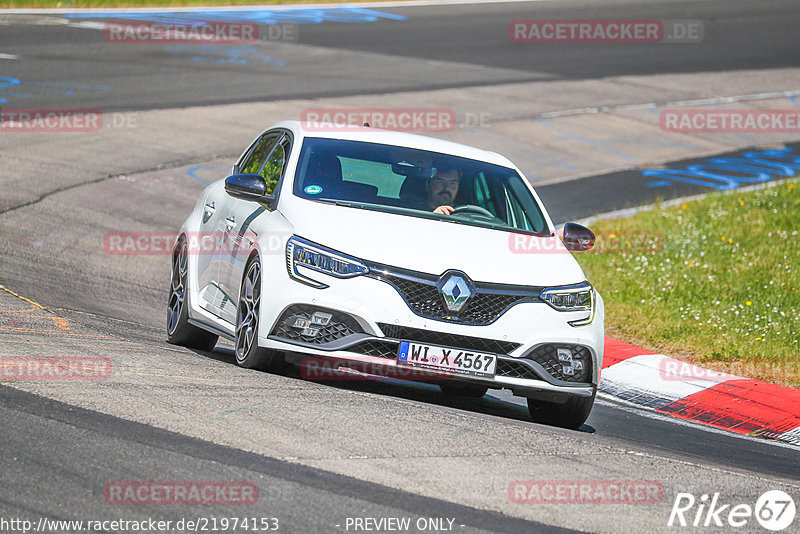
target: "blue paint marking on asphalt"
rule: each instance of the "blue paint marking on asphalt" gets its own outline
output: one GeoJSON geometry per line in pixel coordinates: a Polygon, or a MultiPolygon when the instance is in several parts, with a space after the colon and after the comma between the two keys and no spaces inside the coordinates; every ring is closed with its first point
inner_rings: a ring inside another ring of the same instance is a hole
{"type": "Polygon", "coordinates": [[[800,104],[797,100],[799,95],[795,95],[791,97],[790,100],[795,106],[800,106],[800,104]]]}
{"type": "MultiPolygon", "coordinates": [[[[5,76],[0,76],[0,91],[4,91],[6,88],[11,87],[17,86],[20,84],[20,80],[18,79],[5,76]]],[[[0,97],[0,103],[5,103],[8,101],[4,98],[0,97]]]]}
{"type": "Polygon", "coordinates": [[[273,58],[257,51],[255,47],[251,45],[231,46],[209,45],[194,46],[180,45],[166,47],[170,51],[182,51],[203,52],[207,55],[196,55],[191,58],[194,61],[203,61],[221,63],[245,64],[251,59],[278,66],[285,66],[284,62],[273,58]],[[225,57],[219,57],[220,54],[225,57]]]}
{"type": "Polygon", "coordinates": [[[200,165],[198,166],[194,166],[187,169],[187,174],[192,178],[197,181],[206,185],[211,183],[211,182],[197,176],[197,172],[203,170],[207,170],[222,173],[227,173],[228,169],[209,167],[200,165]]]}
{"type": "Polygon", "coordinates": [[[790,177],[796,175],[800,169],[800,155],[793,152],[791,147],[743,153],[743,157],[723,158],[711,158],[708,163],[692,164],[682,170],[672,169],[651,169],[642,171],[642,176],[662,179],[647,184],[648,187],[662,187],[673,182],[680,182],[720,190],[735,189],[745,184],[765,182],[780,177],[790,177]]]}
{"type": "Polygon", "coordinates": [[[319,24],[325,22],[342,22],[346,23],[375,22],[381,19],[399,21],[406,21],[408,17],[371,9],[352,7],[319,8],[299,9],[295,8],[289,9],[254,7],[255,8],[231,11],[219,10],[208,10],[185,12],[168,12],[162,11],[127,13],[110,12],[94,13],[65,13],[65,18],[79,19],[100,18],[107,18],[153,22],[162,24],[185,25],[203,25],[209,22],[248,23],[263,25],[272,25],[281,23],[302,24],[319,24]]]}
{"type": "Polygon", "coordinates": [[[672,184],[672,182],[665,180],[661,180],[659,181],[655,181],[647,183],[646,186],[651,188],[655,188],[668,186],[672,184]]]}
{"type": "MultiPolygon", "coordinates": [[[[30,90],[31,86],[37,87],[39,91],[54,92],[70,96],[74,95],[76,90],[110,90],[114,87],[107,85],[79,84],[72,83],[56,82],[26,81],[15,78],[4,76],[0,76],[0,93],[4,96],[14,96],[24,98],[29,98],[35,95],[28,93],[9,92],[7,89],[12,88],[26,88],[30,90]]],[[[0,103],[6,103],[7,99],[0,96],[0,103]]]]}

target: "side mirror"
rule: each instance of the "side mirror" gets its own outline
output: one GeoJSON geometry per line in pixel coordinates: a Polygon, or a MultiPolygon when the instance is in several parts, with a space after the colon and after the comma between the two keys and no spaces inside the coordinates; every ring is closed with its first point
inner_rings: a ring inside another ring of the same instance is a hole
{"type": "Polygon", "coordinates": [[[225,178],[225,189],[226,193],[235,198],[249,201],[264,202],[270,199],[266,198],[267,186],[266,182],[262,176],[255,174],[235,174],[225,178]]]}
{"type": "Polygon", "coordinates": [[[565,224],[563,230],[562,241],[567,249],[571,251],[586,251],[591,249],[595,242],[595,234],[587,228],[578,224],[569,222],[565,224]]]}

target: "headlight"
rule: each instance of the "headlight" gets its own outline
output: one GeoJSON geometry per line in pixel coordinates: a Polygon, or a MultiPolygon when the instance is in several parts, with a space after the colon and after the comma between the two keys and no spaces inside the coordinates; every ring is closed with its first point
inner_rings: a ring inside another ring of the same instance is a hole
{"type": "Polygon", "coordinates": [[[287,241],[286,254],[287,267],[290,277],[300,282],[322,289],[327,288],[328,285],[308,277],[300,272],[298,268],[305,268],[339,278],[349,278],[365,274],[369,271],[368,267],[357,259],[316,244],[299,237],[293,236],[287,241]]]}
{"type": "Polygon", "coordinates": [[[589,315],[586,318],[568,322],[573,326],[579,326],[591,323],[594,317],[595,299],[595,289],[587,282],[568,286],[551,287],[542,291],[541,298],[553,308],[559,311],[569,312],[584,311],[588,311],[589,315]]]}

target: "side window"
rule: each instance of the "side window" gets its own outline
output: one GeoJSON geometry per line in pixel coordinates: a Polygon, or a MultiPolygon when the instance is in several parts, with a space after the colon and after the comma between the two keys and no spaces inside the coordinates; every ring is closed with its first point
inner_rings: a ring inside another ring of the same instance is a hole
{"type": "Polygon", "coordinates": [[[239,172],[249,174],[259,174],[265,179],[267,186],[267,195],[272,195],[283,173],[286,161],[286,155],[290,144],[288,135],[273,132],[262,137],[240,167],[239,172]]]}
{"type": "Polygon", "coordinates": [[[244,161],[240,167],[240,173],[251,174],[258,174],[268,155],[278,140],[280,136],[273,134],[262,137],[258,140],[254,148],[244,161]]]}
{"type": "Polygon", "coordinates": [[[525,191],[522,183],[518,180],[505,180],[504,185],[506,203],[509,213],[509,219],[507,222],[518,229],[532,231],[542,231],[546,229],[546,224],[540,210],[535,204],[532,197],[525,191]],[[520,201],[520,198],[525,199],[524,203],[520,201]]]}
{"type": "Polygon", "coordinates": [[[267,195],[272,195],[282,175],[286,160],[285,155],[285,150],[282,144],[276,144],[259,173],[265,180],[267,184],[267,195]]]}

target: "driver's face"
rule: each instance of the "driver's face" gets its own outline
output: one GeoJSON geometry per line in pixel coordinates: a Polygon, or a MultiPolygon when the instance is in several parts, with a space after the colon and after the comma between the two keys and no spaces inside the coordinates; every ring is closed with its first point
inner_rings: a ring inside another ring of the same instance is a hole
{"type": "Polygon", "coordinates": [[[429,205],[432,209],[444,205],[451,205],[455,198],[458,191],[459,183],[458,171],[454,169],[449,171],[439,173],[427,183],[427,200],[429,205]]]}

